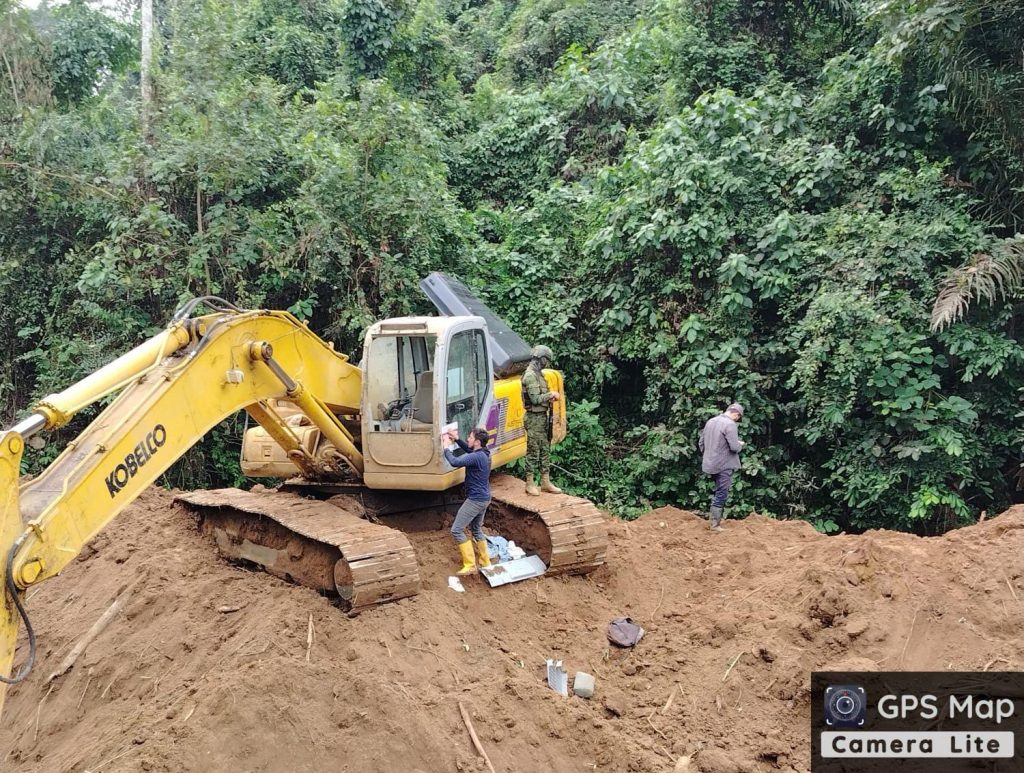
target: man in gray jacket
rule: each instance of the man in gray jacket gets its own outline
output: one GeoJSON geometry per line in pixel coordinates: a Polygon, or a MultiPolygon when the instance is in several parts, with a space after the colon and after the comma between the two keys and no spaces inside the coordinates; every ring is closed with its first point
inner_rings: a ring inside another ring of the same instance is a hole
{"type": "Polygon", "coordinates": [[[733,472],[741,466],[739,454],[745,443],[739,439],[737,425],[744,413],[743,405],[733,403],[721,414],[710,419],[705,425],[700,438],[699,447],[703,455],[702,470],[713,477],[715,488],[710,509],[710,526],[713,531],[721,531],[721,523],[732,482],[733,472]]]}

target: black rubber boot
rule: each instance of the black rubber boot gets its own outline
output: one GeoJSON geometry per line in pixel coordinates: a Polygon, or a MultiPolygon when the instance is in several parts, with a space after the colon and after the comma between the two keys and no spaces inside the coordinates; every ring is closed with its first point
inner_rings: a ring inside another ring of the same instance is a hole
{"type": "Polygon", "coordinates": [[[723,507],[712,506],[710,509],[710,529],[717,532],[721,530],[721,523],[723,516],[723,507]]]}

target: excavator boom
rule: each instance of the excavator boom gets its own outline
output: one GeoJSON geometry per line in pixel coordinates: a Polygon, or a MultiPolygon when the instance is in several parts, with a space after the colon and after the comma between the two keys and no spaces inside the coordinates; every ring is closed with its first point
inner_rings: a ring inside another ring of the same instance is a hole
{"type": "MultiPolygon", "coordinates": [[[[4,603],[0,615],[0,674],[10,674],[19,617],[14,594],[59,573],[97,533],[219,422],[245,408],[256,405],[254,412],[283,443],[289,443],[289,428],[274,422],[273,413],[260,408],[273,400],[289,401],[300,407],[328,438],[335,440],[339,458],[355,471],[361,469],[362,457],[337,415],[359,414],[361,372],[288,312],[225,312],[173,323],[169,329],[69,389],[40,401],[31,417],[0,436],[0,533],[3,549],[0,565],[5,581],[4,603]],[[39,477],[19,487],[20,463],[26,435],[66,424],[74,414],[120,387],[121,392],[39,477]]],[[[297,465],[316,469],[318,461],[303,457],[300,449],[293,448],[297,465]]],[[[5,685],[0,685],[1,710],[5,685]]]]}

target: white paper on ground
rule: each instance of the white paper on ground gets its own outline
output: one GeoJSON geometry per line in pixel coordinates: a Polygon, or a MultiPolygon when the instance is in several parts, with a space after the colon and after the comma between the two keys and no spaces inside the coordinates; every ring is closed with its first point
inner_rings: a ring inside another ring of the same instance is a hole
{"type": "Polygon", "coordinates": [[[535,555],[531,555],[523,558],[504,562],[481,568],[480,572],[487,581],[491,588],[543,575],[546,570],[546,566],[541,558],[535,555]]]}

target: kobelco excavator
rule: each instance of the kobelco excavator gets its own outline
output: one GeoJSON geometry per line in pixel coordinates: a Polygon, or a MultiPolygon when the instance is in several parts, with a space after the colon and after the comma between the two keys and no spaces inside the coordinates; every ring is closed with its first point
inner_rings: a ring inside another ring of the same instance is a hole
{"type": "MultiPolygon", "coordinates": [[[[404,534],[383,524],[381,515],[437,509],[463,479],[464,470],[449,466],[440,449],[440,432],[455,423],[465,437],[473,426],[488,429],[495,468],[525,454],[520,374],[529,360],[529,347],[456,280],[435,272],[420,284],[443,316],[395,318],[375,323],[365,333],[362,363],[357,366],[286,311],[242,310],[216,297],[197,298],[181,307],[164,331],[74,385],[37,403],[28,417],[0,435],[0,567],[5,583],[0,625],[0,710],[6,685],[26,679],[37,649],[24,599],[26,589],[58,574],[104,526],[218,423],[243,409],[256,425],[246,432],[240,464],[250,477],[287,479],[279,489],[202,491],[180,495],[224,556],[257,564],[279,576],[337,596],[350,612],[417,593],[420,583],[414,552],[404,534]],[[19,470],[25,446],[43,432],[65,426],[79,411],[113,394],[112,401],[39,476],[22,483],[19,470]],[[19,620],[25,624],[29,651],[16,673],[12,674],[19,620]]],[[[604,516],[587,500],[562,494],[525,495],[521,482],[500,474],[492,480],[492,522],[543,561],[547,573],[588,573],[603,563],[608,542],[604,516]]],[[[553,403],[552,441],[566,436],[565,401],[553,403]]],[[[562,374],[549,369],[544,374],[552,390],[564,395],[562,374]]]]}

